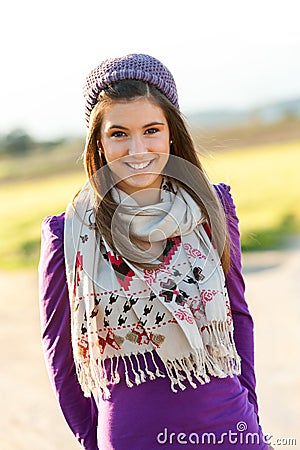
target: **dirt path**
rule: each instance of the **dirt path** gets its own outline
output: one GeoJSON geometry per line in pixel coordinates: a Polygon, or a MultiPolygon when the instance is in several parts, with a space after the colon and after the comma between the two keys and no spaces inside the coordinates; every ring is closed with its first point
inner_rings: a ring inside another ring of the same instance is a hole
{"type": "Polygon", "coordinates": [[[283,439],[276,448],[295,449],[300,447],[300,364],[299,360],[300,328],[300,242],[299,239],[293,243],[292,248],[284,252],[270,252],[259,255],[252,255],[244,258],[244,270],[246,274],[247,300],[255,322],[256,362],[257,388],[261,420],[265,434],[274,435],[273,439],[283,439]],[[283,445],[289,437],[297,440],[297,445],[283,445]]]}
{"type": "Polygon", "coordinates": [[[0,274],[0,294],[1,302],[0,306],[1,326],[0,340],[1,358],[0,383],[1,406],[0,413],[0,450],[52,450],[60,448],[65,450],[80,449],[66,426],[56,403],[48,378],[44,363],[40,341],[39,315],[37,295],[37,278],[35,273],[31,272],[0,274]]]}
{"type": "MultiPolygon", "coordinates": [[[[37,278],[34,272],[23,272],[19,273],[0,273],[0,307],[1,327],[0,340],[1,358],[0,381],[1,408],[0,413],[0,450],[53,450],[60,448],[71,450],[80,448],[65,424],[51,389],[44,364],[40,342],[39,316],[37,294],[37,278]]],[[[245,256],[244,267],[246,277],[248,302],[255,321],[256,349],[256,368],[261,421],[264,433],[273,435],[277,439],[297,438],[298,446],[284,446],[285,450],[300,448],[300,375],[299,371],[300,315],[300,248],[295,247],[285,252],[245,256]]]]}

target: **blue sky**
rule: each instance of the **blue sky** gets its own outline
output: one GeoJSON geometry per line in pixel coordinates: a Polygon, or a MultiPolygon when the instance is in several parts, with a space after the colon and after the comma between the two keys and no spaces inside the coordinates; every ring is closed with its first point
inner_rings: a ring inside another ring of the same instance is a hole
{"type": "Polygon", "coordinates": [[[183,1],[165,0],[142,2],[138,0],[83,1],[55,0],[44,2],[33,0],[22,1],[10,0],[1,9],[1,25],[0,30],[2,63],[0,90],[0,133],[5,133],[15,127],[23,127],[38,138],[54,138],[62,135],[81,134],[85,132],[83,108],[82,87],[86,74],[103,59],[133,52],[149,53],[161,60],[172,72],[177,83],[181,108],[185,112],[225,107],[242,108],[300,96],[300,29],[299,25],[300,7],[298,0],[225,0],[187,0],[183,1]]]}

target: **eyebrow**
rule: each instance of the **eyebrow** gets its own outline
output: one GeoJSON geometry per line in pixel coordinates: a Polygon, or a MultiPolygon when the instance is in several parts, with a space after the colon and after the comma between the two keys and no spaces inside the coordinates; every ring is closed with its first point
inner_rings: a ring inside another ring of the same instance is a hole
{"type": "MultiPolygon", "coordinates": [[[[156,122],[152,122],[150,123],[145,125],[141,128],[146,128],[157,125],[161,125],[164,126],[165,124],[166,123],[156,122]]],[[[117,125],[113,124],[115,125],[111,125],[108,130],[115,129],[120,129],[129,131],[127,130],[129,129],[121,125],[117,125]]]]}

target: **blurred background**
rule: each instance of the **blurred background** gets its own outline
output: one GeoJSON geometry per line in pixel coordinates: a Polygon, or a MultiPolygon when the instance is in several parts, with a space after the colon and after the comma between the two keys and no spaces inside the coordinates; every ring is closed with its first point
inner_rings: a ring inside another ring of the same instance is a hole
{"type": "Polygon", "coordinates": [[[0,193],[1,209],[0,232],[0,314],[1,320],[0,347],[2,355],[0,382],[3,405],[1,412],[0,449],[34,449],[51,450],[62,444],[67,449],[79,448],[64,422],[49,385],[40,343],[37,279],[41,222],[44,216],[61,213],[85,179],[81,158],[85,140],[84,107],[82,88],[85,77],[93,67],[106,58],[131,53],[148,53],[158,58],[171,70],[177,83],[180,104],[198,148],[201,160],[212,181],[230,183],[239,218],[248,303],[255,321],[256,365],[260,419],[264,432],[286,448],[300,448],[299,422],[300,390],[299,356],[300,244],[300,37],[299,20],[300,6],[297,0],[274,1],[202,0],[140,2],[135,0],[105,2],[92,0],[77,2],[54,0],[47,4],[33,0],[25,2],[13,0],[1,7],[0,140],[0,193]]]}

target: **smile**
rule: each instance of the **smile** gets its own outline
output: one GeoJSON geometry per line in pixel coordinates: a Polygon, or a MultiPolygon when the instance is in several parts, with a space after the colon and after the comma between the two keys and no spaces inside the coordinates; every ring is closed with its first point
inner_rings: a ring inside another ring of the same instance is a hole
{"type": "Polygon", "coordinates": [[[151,164],[153,160],[151,160],[146,162],[140,163],[126,163],[128,166],[135,170],[141,170],[146,168],[151,164]]]}

